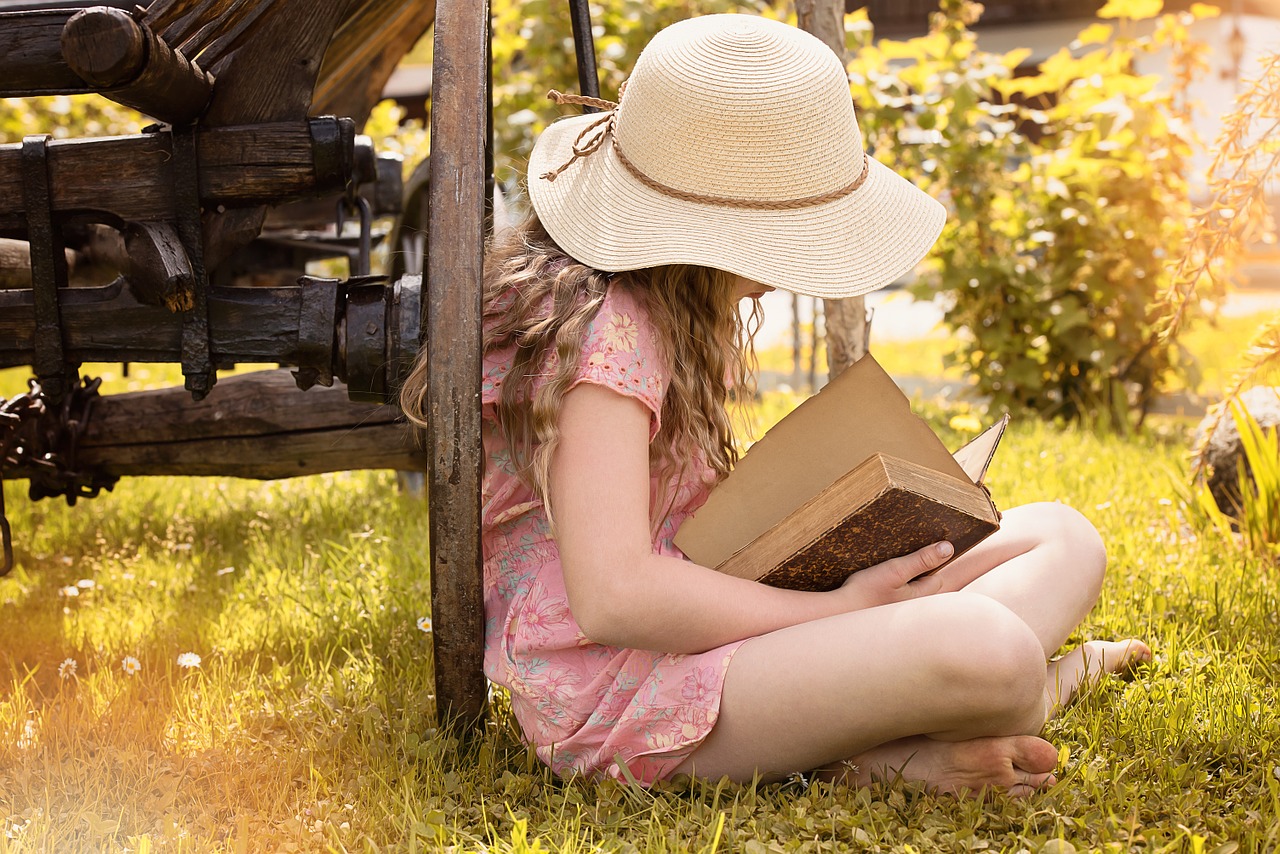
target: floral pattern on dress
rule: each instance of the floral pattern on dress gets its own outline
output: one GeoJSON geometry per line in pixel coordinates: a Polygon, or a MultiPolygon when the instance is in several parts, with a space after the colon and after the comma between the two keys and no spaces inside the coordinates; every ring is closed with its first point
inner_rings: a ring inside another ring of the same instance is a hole
{"type": "MultiPolygon", "coordinates": [[[[488,679],[509,689],[513,713],[537,755],[560,775],[632,777],[646,784],[669,775],[705,738],[717,720],[725,673],[740,642],[691,656],[603,646],[587,640],[570,612],[559,556],[540,501],[515,475],[510,452],[496,427],[493,408],[515,355],[514,347],[485,355],[482,392],[486,460],[482,501],[482,540],[484,553],[485,643],[484,669],[488,679]]],[[[657,434],[668,377],[643,306],[634,294],[616,286],[606,295],[585,337],[573,386],[587,381],[639,400],[650,411],[650,441],[657,434]]],[[[671,540],[682,521],[705,501],[713,475],[703,459],[697,458],[682,482],[665,484],[652,477],[651,495],[674,495],[670,513],[654,539],[655,553],[684,558],[671,540]]],[[[535,388],[556,370],[554,355],[542,367],[535,388]]]]}

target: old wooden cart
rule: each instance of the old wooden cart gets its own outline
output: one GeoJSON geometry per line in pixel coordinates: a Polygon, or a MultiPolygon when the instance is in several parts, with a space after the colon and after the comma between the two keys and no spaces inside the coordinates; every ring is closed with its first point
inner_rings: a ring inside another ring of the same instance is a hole
{"type": "MultiPolygon", "coordinates": [[[[137,135],[98,139],[29,138],[0,147],[0,367],[32,366],[33,392],[0,405],[0,477],[29,479],[33,496],[87,497],[123,474],[214,473],[275,477],[354,466],[348,446],[333,460],[304,438],[328,429],[366,431],[357,467],[427,467],[437,700],[442,719],[466,723],[483,715],[481,562],[479,542],[480,418],[480,271],[492,183],[489,11],[486,0],[163,0],[140,6],[122,1],[0,0],[0,97],[97,92],[158,120],[137,135]],[[401,209],[400,163],[381,161],[359,132],[398,61],[435,22],[425,281],[412,270],[392,281],[368,273],[372,218],[401,209]],[[188,393],[102,397],[77,374],[81,362],[180,362],[188,393]],[[392,406],[373,416],[371,405],[387,400],[420,347],[430,360],[430,429],[423,455],[406,442],[392,406]],[[293,368],[293,380],[276,376],[215,383],[217,368],[242,362],[270,362],[293,368]],[[306,260],[335,255],[349,256],[354,275],[339,279],[305,275],[306,260]],[[347,235],[342,220],[360,223],[360,232],[347,235]],[[281,418],[296,428],[279,435],[281,418]]],[[[585,92],[596,88],[585,2],[571,4],[585,92]]]]}

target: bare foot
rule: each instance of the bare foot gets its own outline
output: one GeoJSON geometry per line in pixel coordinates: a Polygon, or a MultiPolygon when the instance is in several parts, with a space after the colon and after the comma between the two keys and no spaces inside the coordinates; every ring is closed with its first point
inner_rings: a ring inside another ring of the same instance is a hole
{"type": "Polygon", "coordinates": [[[1048,664],[1046,676],[1046,719],[1052,718],[1068,704],[1082,686],[1096,682],[1103,674],[1126,672],[1138,664],[1151,660],[1151,651],[1145,643],[1135,638],[1119,641],[1089,641],[1048,664]]]}
{"type": "Polygon", "coordinates": [[[1059,754],[1049,742],[1034,736],[983,737],[959,742],[940,741],[924,736],[915,736],[880,745],[849,760],[818,770],[817,777],[854,786],[864,786],[878,782],[917,781],[925,783],[928,790],[935,793],[978,797],[991,790],[1002,790],[1013,796],[1026,796],[1057,781],[1052,773],[1059,754]]]}

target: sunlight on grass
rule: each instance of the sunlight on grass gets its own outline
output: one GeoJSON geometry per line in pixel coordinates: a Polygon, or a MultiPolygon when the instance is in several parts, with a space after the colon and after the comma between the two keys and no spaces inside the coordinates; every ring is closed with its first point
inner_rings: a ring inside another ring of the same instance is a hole
{"type": "MultiPolygon", "coordinates": [[[[1144,435],[1127,439],[1015,420],[990,471],[989,485],[999,507],[1039,500],[1068,502],[1097,523],[1109,546],[1110,574],[1098,605],[1067,646],[1091,637],[1142,636],[1151,642],[1156,659],[1127,680],[1108,676],[1048,727],[1047,736],[1065,751],[1057,787],[1028,801],[954,802],[913,789],[850,791],[802,781],[759,787],[679,780],[644,791],[619,784],[556,780],[524,747],[501,690],[480,737],[464,745],[436,728],[431,639],[430,586],[424,502],[400,493],[390,472],[347,473],[268,483],[202,478],[137,478],[72,509],[57,501],[28,502],[21,483],[4,484],[19,565],[0,588],[0,852],[483,851],[902,851],[1263,851],[1280,846],[1280,716],[1277,692],[1279,567],[1238,547],[1230,528],[1191,525],[1180,514],[1191,428],[1187,420],[1152,418],[1144,435]]],[[[935,375],[949,343],[930,338],[878,346],[877,358],[895,375],[935,375]]],[[[913,404],[950,448],[958,447],[987,421],[970,406],[917,400],[913,404]]],[[[182,383],[177,366],[89,367],[112,392],[182,383]]],[[[747,414],[755,437],[793,408],[803,395],[777,388],[763,394],[747,414]]],[[[1196,343],[1207,365],[1225,363],[1240,333],[1232,321],[1196,343]]],[[[0,396],[25,390],[26,371],[0,371],[0,396]]],[[[777,348],[761,355],[764,368],[790,374],[789,352],[777,348]]]]}
{"type": "MultiPolygon", "coordinates": [[[[1110,545],[1112,571],[1100,603],[1076,638],[1138,634],[1151,639],[1157,659],[1130,681],[1108,678],[1050,726],[1050,737],[1070,755],[1053,790],[1028,802],[955,803],[908,790],[866,793],[798,783],[758,788],[678,781],[645,793],[616,783],[557,782],[522,746],[500,693],[481,739],[464,747],[435,729],[430,635],[417,625],[430,608],[425,515],[421,501],[400,495],[389,473],[330,475],[265,484],[213,479],[135,479],[77,507],[25,501],[18,483],[6,486],[21,566],[0,584],[0,624],[9,629],[0,659],[0,851],[180,851],[585,850],[708,851],[823,850],[881,847],[885,850],[1038,849],[1056,838],[1094,849],[1209,850],[1229,840],[1256,851],[1277,845],[1275,759],[1280,742],[1276,689],[1276,571],[1189,529],[1175,514],[1174,483],[1185,474],[1185,424],[1127,441],[1030,423],[1013,425],[991,472],[991,487],[1001,507],[1031,500],[1066,500],[1096,521],[1110,545]]],[[[949,447],[962,440],[945,409],[925,411],[949,447]]],[[[789,399],[766,400],[761,419],[785,412],[789,399]]]]}

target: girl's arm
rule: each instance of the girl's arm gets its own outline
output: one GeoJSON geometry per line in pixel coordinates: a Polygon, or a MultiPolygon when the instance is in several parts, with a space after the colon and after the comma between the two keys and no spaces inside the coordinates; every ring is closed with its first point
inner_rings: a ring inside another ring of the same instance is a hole
{"type": "Polygon", "coordinates": [[[857,609],[960,588],[964,579],[952,578],[946,568],[926,578],[911,580],[944,562],[951,550],[934,547],[855,573],[845,585],[831,592],[806,592],[781,589],[720,573],[684,560],[653,554],[649,521],[649,411],[638,401],[594,384],[583,383],[565,395],[559,422],[560,440],[551,465],[550,495],[570,609],[587,638],[606,645],[671,652],[698,652],[793,625],[857,609]]]}

